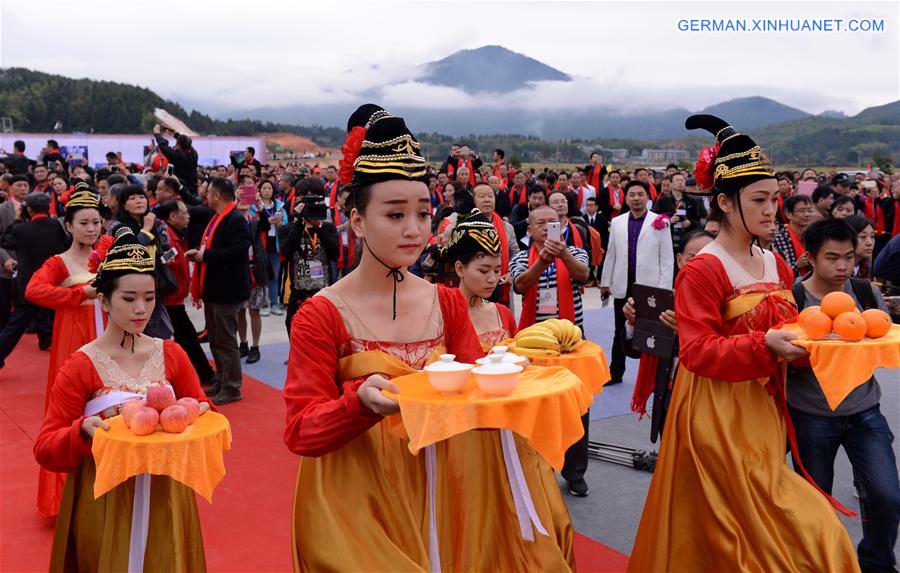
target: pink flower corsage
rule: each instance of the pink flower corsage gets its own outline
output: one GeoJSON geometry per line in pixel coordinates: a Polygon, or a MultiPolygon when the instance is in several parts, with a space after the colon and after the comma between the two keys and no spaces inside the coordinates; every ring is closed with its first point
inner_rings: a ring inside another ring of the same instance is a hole
{"type": "Polygon", "coordinates": [[[661,230],[666,229],[669,225],[669,216],[666,214],[661,214],[654,219],[652,223],[652,228],[657,230],[661,230]]]}

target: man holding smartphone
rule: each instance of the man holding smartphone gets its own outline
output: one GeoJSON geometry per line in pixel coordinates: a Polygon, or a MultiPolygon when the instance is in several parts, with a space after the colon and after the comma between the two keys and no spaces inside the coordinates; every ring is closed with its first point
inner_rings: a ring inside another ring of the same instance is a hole
{"type": "MultiPolygon", "coordinates": [[[[518,252],[510,262],[510,273],[514,290],[522,295],[522,312],[519,324],[519,329],[550,318],[568,319],[583,329],[583,310],[581,287],[587,281],[589,273],[589,258],[586,250],[573,246],[567,246],[561,239],[560,215],[548,205],[533,208],[528,217],[531,240],[530,248],[518,252]]],[[[573,496],[584,497],[588,495],[589,489],[584,477],[588,462],[589,416],[585,414],[582,418],[584,433],[581,439],[566,452],[564,466],[561,474],[569,484],[569,491],[573,496]]]]}

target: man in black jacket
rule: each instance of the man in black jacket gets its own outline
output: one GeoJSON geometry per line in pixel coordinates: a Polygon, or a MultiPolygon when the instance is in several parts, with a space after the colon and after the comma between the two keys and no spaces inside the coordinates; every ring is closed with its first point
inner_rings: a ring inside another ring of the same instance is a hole
{"type": "Polygon", "coordinates": [[[34,160],[29,160],[25,155],[25,142],[21,140],[14,141],[14,154],[6,156],[2,161],[12,175],[27,175],[29,171],[29,167],[35,164],[34,160]]]}
{"type": "Polygon", "coordinates": [[[168,159],[173,166],[174,174],[185,187],[193,194],[197,188],[197,170],[198,158],[197,153],[192,146],[192,141],[189,136],[175,133],[176,148],[170,147],[168,142],[161,134],[161,125],[155,124],[153,130],[155,139],[160,152],[168,159]]]}
{"type": "Polygon", "coordinates": [[[231,158],[232,163],[238,171],[238,175],[242,169],[247,168],[254,170],[253,177],[260,177],[262,168],[261,164],[255,157],[255,148],[251,147],[247,147],[242,161],[238,161],[236,155],[232,155],[231,158]]]}
{"type": "Polygon", "coordinates": [[[192,292],[195,305],[199,305],[198,296],[202,299],[209,342],[220,380],[207,393],[215,404],[222,405],[241,399],[242,375],[237,337],[238,313],[242,304],[250,298],[250,282],[248,252],[251,245],[250,233],[246,221],[235,208],[235,192],[230,182],[222,178],[213,178],[210,183],[207,196],[208,204],[216,213],[204,232],[199,249],[190,249],[184,255],[196,264],[192,292]]]}
{"type": "Polygon", "coordinates": [[[0,367],[19,341],[29,323],[34,320],[36,325],[40,349],[45,350],[50,348],[52,336],[53,312],[49,309],[30,303],[25,296],[26,287],[32,276],[50,257],[66,250],[68,246],[68,239],[58,220],[49,217],[50,205],[50,195],[38,192],[27,195],[22,204],[23,220],[15,222],[1,239],[4,248],[14,249],[17,255],[16,276],[13,281],[15,292],[15,310],[5,328],[0,333],[0,367]]]}
{"type": "Polygon", "coordinates": [[[59,171],[68,174],[68,164],[60,149],[57,141],[51,139],[47,141],[47,144],[43,155],[42,160],[49,170],[54,171],[59,171]]]}

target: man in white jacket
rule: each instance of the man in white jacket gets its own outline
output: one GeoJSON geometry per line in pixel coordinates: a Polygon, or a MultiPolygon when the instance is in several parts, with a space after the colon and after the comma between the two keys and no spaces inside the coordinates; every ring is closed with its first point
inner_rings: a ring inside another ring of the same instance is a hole
{"type": "Polygon", "coordinates": [[[612,295],[614,300],[615,332],[610,369],[612,378],[609,384],[621,383],[625,370],[624,330],[626,321],[622,311],[635,283],[662,288],[672,288],[674,261],[671,234],[666,217],[648,211],[649,191],[647,184],[639,180],[633,180],[626,187],[626,204],[630,210],[612,219],[608,249],[605,256],[600,284],[601,292],[604,300],[612,295]]]}

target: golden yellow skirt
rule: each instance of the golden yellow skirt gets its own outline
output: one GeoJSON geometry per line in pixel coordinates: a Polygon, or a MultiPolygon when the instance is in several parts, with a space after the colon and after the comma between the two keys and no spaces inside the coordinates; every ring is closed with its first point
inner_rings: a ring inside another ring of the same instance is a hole
{"type": "Polygon", "coordinates": [[[790,572],[843,573],[860,571],[851,540],[827,499],[785,464],[787,431],[773,399],[756,380],[737,383],[700,377],[680,367],[658,460],[628,568],[629,572],[790,572]]]}
{"type": "MultiPolygon", "coordinates": [[[[129,548],[135,478],[130,479],[96,500],[92,497],[96,466],[92,458],[86,458],[77,471],[70,474],[66,483],[57,519],[50,568],[50,572],[124,572],[128,570],[129,548]]],[[[205,572],[206,566],[200,523],[193,491],[182,484],[165,476],[153,476],[151,482],[149,530],[144,562],[144,573],[205,572]]]]}
{"type": "MultiPolygon", "coordinates": [[[[424,455],[411,456],[406,442],[390,434],[382,422],[344,447],[319,458],[301,458],[294,501],[293,532],[294,570],[306,572],[343,571],[428,571],[429,520],[424,455]]],[[[550,572],[575,570],[573,528],[552,469],[523,440],[516,436],[517,450],[538,516],[550,536],[535,533],[535,542],[522,540],[497,431],[472,431],[437,444],[436,517],[442,571],[550,572]]]]}

